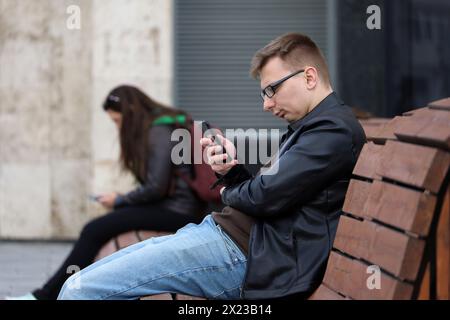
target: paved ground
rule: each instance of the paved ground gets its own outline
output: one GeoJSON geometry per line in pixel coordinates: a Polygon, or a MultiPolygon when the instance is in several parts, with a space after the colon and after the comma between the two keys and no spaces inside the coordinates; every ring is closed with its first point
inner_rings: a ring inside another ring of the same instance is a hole
{"type": "Polygon", "coordinates": [[[43,284],[58,267],[62,263],[72,246],[71,242],[22,242],[0,241],[0,300],[7,296],[13,296],[22,295],[43,284]]]}

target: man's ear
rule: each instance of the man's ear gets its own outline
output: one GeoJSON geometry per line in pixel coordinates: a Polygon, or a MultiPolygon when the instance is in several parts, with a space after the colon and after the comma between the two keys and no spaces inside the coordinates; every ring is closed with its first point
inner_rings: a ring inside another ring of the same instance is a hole
{"type": "Polygon", "coordinates": [[[317,69],[313,67],[306,67],[305,70],[304,75],[306,82],[307,89],[314,89],[317,85],[319,80],[318,75],[317,69]]]}

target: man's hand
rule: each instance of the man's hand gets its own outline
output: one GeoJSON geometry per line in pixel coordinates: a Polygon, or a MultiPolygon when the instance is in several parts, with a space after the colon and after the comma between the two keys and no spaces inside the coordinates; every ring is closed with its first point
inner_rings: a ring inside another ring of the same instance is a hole
{"type": "Polygon", "coordinates": [[[105,208],[109,209],[113,208],[116,197],[117,199],[118,193],[114,192],[106,194],[100,196],[98,200],[98,202],[102,204],[105,208]]]}
{"type": "Polygon", "coordinates": [[[232,142],[220,135],[216,135],[216,139],[220,139],[219,140],[222,146],[218,145],[213,142],[211,138],[202,138],[200,141],[201,145],[206,149],[207,159],[208,163],[211,167],[213,171],[221,175],[225,174],[234,166],[239,162],[235,158],[236,154],[236,150],[232,142]],[[228,155],[232,158],[227,162],[228,155]]]}

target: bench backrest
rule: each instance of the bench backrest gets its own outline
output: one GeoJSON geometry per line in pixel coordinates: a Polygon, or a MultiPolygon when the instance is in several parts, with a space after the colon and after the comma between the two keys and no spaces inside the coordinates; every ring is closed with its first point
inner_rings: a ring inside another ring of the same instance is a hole
{"type": "Polygon", "coordinates": [[[450,98],[430,103],[427,107],[411,111],[389,121],[383,120],[363,123],[369,141],[364,147],[353,172],[354,176],[350,183],[343,208],[344,214],[341,218],[322,284],[310,299],[449,299],[450,286],[449,275],[450,266],[449,245],[450,224],[449,215],[450,190],[449,185],[450,143],[450,98]]]}

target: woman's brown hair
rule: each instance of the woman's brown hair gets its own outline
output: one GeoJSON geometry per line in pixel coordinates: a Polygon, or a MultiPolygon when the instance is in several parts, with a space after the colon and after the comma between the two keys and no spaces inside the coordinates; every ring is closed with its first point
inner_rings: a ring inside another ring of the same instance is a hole
{"type": "Polygon", "coordinates": [[[161,116],[166,116],[187,115],[183,111],[168,107],[152,99],[139,89],[133,86],[127,85],[123,85],[113,89],[106,98],[103,104],[103,109],[106,111],[110,110],[121,113],[122,119],[119,136],[121,149],[120,156],[120,161],[123,169],[128,170],[133,174],[140,183],[144,183],[146,178],[146,174],[149,149],[148,132],[155,119],[161,116]]]}

